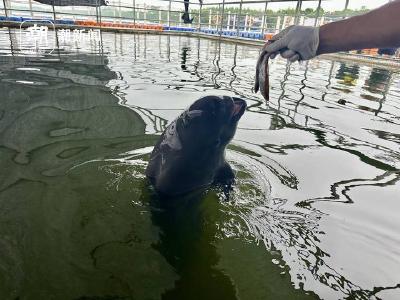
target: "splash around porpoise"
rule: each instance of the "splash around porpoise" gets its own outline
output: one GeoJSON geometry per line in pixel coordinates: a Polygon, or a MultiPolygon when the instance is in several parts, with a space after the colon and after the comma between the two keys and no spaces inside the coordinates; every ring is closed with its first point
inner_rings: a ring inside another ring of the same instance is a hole
{"type": "Polygon", "coordinates": [[[146,170],[146,175],[157,192],[164,196],[176,196],[203,189],[217,183],[228,185],[234,182],[234,172],[225,159],[225,148],[234,136],[239,121],[247,107],[245,100],[235,97],[204,96],[196,101],[170,124],[165,130],[156,144],[151,154],[149,163],[146,170]]]}

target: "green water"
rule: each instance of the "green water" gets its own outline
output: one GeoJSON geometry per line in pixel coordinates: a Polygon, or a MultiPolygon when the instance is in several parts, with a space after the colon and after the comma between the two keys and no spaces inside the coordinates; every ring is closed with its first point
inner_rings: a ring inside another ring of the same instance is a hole
{"type": "Polygon", "coordinates": [[[51,36],[47,49],[40,55],[31,51],[29,41],[19,40],[17,32],[2,30],[0,36],[0,299],[364,299],[400,299],[400,293],[400,77],[397,70],[387,70],[320,60],[301,65],[275,60],[271,66],[271,100],[269,104],[251,91],[258,49],[196,38],[103,33],[102,42],[59,43],[60,49],[52,50],[54,42],[51,36]],[[237,133],[227,152],[227,158],[237,174],[237,181],[229,200],[218,188],[176,199],[171,203],[161,203],[147,182],[144,173],[152,147],[167,124],[196,99],[207,94],[239,96],[247,100],[248,110],[240,121],[237,133]]]}

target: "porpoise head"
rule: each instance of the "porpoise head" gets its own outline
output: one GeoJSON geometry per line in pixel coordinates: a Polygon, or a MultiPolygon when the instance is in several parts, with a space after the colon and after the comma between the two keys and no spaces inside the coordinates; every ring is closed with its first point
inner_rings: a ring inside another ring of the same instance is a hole
{"type": "Polygon", "coordinates": [[[225,163],[224,155],[225,149],[235,134],[238,122],[246,110],[246,102],[240,98],[224,96],[205,96],[195,102],[170,124],[161,136],[152,153],[146,174],[158,192],[172,196],[182,194],[211,185],[218,171],[225,163]]]}

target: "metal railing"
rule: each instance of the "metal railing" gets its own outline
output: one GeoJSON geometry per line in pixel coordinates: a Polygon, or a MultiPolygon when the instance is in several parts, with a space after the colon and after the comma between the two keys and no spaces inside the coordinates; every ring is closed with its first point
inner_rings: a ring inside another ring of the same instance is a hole
{"type": "Polygon", "coordinates": [[[265,39],[265,34],[274,34],[288,26],[296,24],[314,26],[320,25],[348,17],[347,10],[350,1],[346,0],[342,15],[331,16],[323,11],[323,0],[317,0],[235,0],[224,0],[200,5],[198,1],[191,0],[190,5],[190,13],[193,18],[193,24],[184,24],[182,18],[184,0],[154,0],[158,5],[139,4],[136,0],[127,1],[115,0],[106,6],[96,7],[60,7],[41,4],[31,0],[0,0],[0,13],[6,17],[15,16],[37,18],[51,18],[55,22],[60,19],[69,20],[92,20],[98,22],[109,22],[122,24],[126,23],[141,24],[159,24],[168,29],[188,28],[219,35],[225,34],[230,36],[265,39]],[[296,7],[288,14],[273,12],[270,6],[283,2],[290,3],[296,7]],[[315,8],[307,14],[302,9],[304,2],[313,3],[315,8]],[[264,5],[262,9],[255,10],[250,8],[252,4],[264,5]],[[246,35],[245,32],[256,33],[258,35],[246,35]]]}
{"type": "MultiPolygon", "coordinates": [[[[94,19],[106,18],[115,22],[143,22],[156,23],[171,26],[179,26],[194,27],[199,29],[204,27],[222,30],[226,28],[234,31],[241,30],[255,31],[260,33],[277,31],[288,25],[297,24],[306,18],[310,19],[310,16],[301,16],[298,8],[294,15],[268,15],[268,4],[276,1],[255,0],[251,1],[224,1],[213,3],[209,3],[201,5],[197,2],[192,1],[190,4],[192,17],[194,18],[192,25],[183,24],[181,17],[183,10],[183,5],[184,1],[174,0],[157,0],[157,2],[163,2],[168,4],[165,7],[153,5],[154,6],[135,4],[136,0],[132,0],[132,5],[115,5],[113,1],[110,5],[97,8],[91,7],[86,8],[78,7],[54,7],[37,3],[32,0],[26,0],[22,1],[14,0],[2,0],[2,6],[0,10],[5,16],[46,17],[52,16],[56,19],[60,17],[74,20],[81,19],[94,19]],[[256,3],[264,3],[264,10],[248,12],[242,6],[256,3]],[[172,9],[172,3],[182,5],[182,9],[172,9]],[[236,12],[232,11],[237,6],[236,12]],[[229,8],[225,7],[229,4],[229,8]]],[[[314,2],[318,2],[318,8],[321,8],[321,0],[305,0],[301,1],[281,1],[283,2],[302,3],[303,1],[314,2]]],[[[312,18],[318,20],[321,16],[318,14],[312,18]]],[[[298,3],[297,7],[302,7],[298,3]]]]}

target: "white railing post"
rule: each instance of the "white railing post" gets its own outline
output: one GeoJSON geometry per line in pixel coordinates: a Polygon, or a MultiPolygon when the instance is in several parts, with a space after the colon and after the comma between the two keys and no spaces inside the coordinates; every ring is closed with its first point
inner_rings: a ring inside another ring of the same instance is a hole
{"type": "Polygon", "coordinates": [[[288,17],[289,16],[284,16],[281,29],[283,30],[286,26],[287,21],[288,17]]]}
{"type": "Polygon", "coordinates": [[[277,19],[276,28],[275,29],[276,33],[280,31],[281,21],[281,16],[278,16],[277,19]]]}

